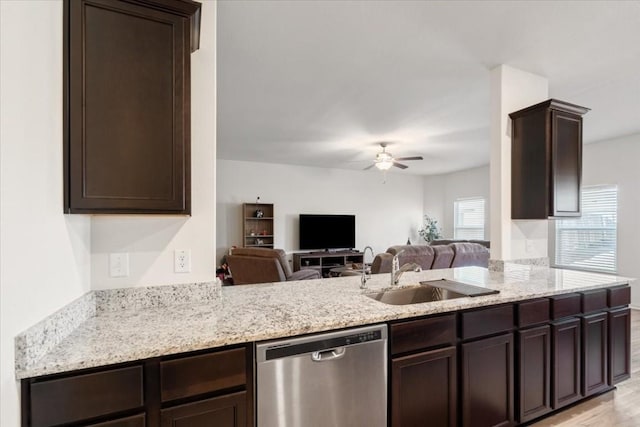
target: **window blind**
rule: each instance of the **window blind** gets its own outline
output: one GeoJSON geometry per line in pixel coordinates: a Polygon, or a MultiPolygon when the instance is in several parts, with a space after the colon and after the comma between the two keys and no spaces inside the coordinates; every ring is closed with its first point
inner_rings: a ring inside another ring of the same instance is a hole
{"type": "Polygon", "coordinates": [[[459,199],[454,202],[454,239],[484,239],[485,205],[485,200],[482,198],[470,198],[468,199],[459,199]]]}
{"type": "Polygon", "coordinates": [[[581,208],[582,216],[578,218],[559,219],[555,221],[555,266],[615,273],[617,269],[617,186],[595,186],[582,188],[581,208]]]}

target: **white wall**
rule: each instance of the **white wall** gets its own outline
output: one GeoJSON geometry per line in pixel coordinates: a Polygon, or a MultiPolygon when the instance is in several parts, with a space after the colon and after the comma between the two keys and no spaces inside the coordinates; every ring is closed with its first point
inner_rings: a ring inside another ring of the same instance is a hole
{"type": "Polygon", "coordinates": [[[489,165],[446,174],[429,176],[424,176],[424,210],[425,214],[435,217],[441,227],[445,238],[454,238],[454,203],[457,199],[475,197],[481,197],[485,199],[485,239],[489,241],[490,231],[489,211],[490,207],[489,192],[489,180],[490,176],[489,165]]]}
{"type": "MultiPolygon", "coordinates": [[[[640,157],[640,134],[601,142],[583,145],[583,185],[618,184],[618,275],[632,277],[640,279],[640,224],[638,220],[640,216],[640,168],[638,164],[640,157]]],[[[632,305],[640,309],[640,281],[632,286],[632,305]]]]}
{"type": "Polygon", "coordinates": [[[214,277],[215,227],[215,39],[216,3],[203,1],[201,48],[192,57],[192,217],[93,217],[82,215],[63,215],[62,126],[62,1],[33,2],[4,0],[0,2],[1,32],[1,96],[0,151],[1,181],[0,232],[2,236],[0,250],[0,317],[1,323],[0,426],[16,426],[20,425],[19,386],[14,377],[14,337],[21,332],[88,291],[91,283],[93,288],[179,283],[210,280],[214,277]],[[108,279],[108,253],[129,251],[132,275],[126,279],[108,279]],[[173,250],[177,249],[192,249],[192,274],[173,274],[173,250]]]}
{"type": "Polygon", "coordinates": [[[504,65],[500,65],[490,71],[490,87],[491,109],[490,118],[491,140],[490,180],[491,202],[490,206],[491,242],[491,259],[503,260],[548,257],[548,220],[523,221],[511,219],[511,122],[508,114],[545,100],[549,98],[548,80],[544,77],[504,65]]]}
{"type": "Polygon", "coordinates": [[[14,378],[14,337],[21,332],[86,292],[89,286],[90,217],[84,216],[63,216],[62,102],[62,1],[31,2],[25,1],[1,1],[0,6],[0,77],[1,104],[0,137],[1,204],[0,213],[0,337],[0,425],[6,427],[19,426],[19,386],[14,378]]]}
{"type": "Polygon", "coordinates": [[[91,223],[91,288],[98,289],[198,282],[214,280],[215,272],[215,214],[216,104],[216,69],[215,42],[216,2],[203,2],[202,9],[201,38],[200,49],[191,55],[191,129],[192,217],[158,216],[93,216],[91,223]],[[130,270],[129,278],[109,278],[109,254],[115,252],[129,252],[130,270]],[[189,249],[191,253],[191,273],[174,273],[174,253],[175,249],[189,249]]]}
{"type": "Polygon", "coordinates": [[[389,246],[405,243],[408,237],[414,242],[418,241],[417,230],[421,224],[423,203],[422,177],[399,173],[389,173],[385,184],[382,180],[382,173],[377,171],[368,172],[224,160],[218,160],[217,169],[218,188],[217,197],[217,261],[233,245],[242,246],[241,204],[247,202],[255,202],[257,195],[263,203],[274,203],[275,217],[275,246],[289,252],[298,250],[298,215],[302,213],[313,214],[356,214],[356,247],[360,249],[367,245],[372,246],[375,253],[384,252],[389,246]]]}
{"type": "Polygon", "coordinates": [[[446,180],[449,174],[441,174],[439,175],[429,175],[423,177],[423,215],[427,215],[432,218],[438,221],[438,225],[442,230],[444,236],[446,236],[444,230],[447,220],[445,213],[445,194],[446,180]]]}

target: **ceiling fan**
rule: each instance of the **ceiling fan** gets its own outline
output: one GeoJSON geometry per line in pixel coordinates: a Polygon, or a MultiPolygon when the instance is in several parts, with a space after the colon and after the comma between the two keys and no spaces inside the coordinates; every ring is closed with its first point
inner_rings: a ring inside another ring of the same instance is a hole
{"type": "Polygon", "coordinates": [[[382,151],[377,154],[373,164],[363,169],[366,170],[370,169],[374,166],[380,170],[384,171],[388,170],[393,166],[397,167],[401,169],[405,169],[409,166],[400,163],[397,161],[402,161],[423,160],[423,156],[405,157],[394,158],[390,152],[386,152],[387,143],[385,142],[380,143],[382,151]]]}

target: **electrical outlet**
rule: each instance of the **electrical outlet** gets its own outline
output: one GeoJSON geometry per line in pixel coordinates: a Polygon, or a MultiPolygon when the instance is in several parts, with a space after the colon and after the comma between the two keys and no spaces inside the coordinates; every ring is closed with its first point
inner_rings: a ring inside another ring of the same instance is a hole
{"type": "Polygon", "coordinates": [[[110,277],[129,277],[129,253],[111,253],[109,257],[109,261],[110,277]]]}
{"type": "Polygon", "coordinates": [[[174,250],[174,273],[187,273],[191,271],[191,265],[190,250],[174,250]]]}

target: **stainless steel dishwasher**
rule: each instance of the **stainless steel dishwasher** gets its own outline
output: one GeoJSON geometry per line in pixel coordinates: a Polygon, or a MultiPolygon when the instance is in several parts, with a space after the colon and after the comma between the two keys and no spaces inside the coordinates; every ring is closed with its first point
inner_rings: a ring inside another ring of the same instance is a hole
{"type": "Polygon", "coordinates": [[[256,345],[257,376],[256,381],[257,427],[263,427],[366,427],[387,426],[387,325],[370,326],[297,338],[261,343],[256,345]]]}

